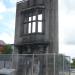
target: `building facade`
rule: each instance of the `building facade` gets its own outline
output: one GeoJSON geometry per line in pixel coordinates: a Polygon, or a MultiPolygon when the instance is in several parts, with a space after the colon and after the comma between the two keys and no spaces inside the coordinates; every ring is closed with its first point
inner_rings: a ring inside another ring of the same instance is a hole
{"type": "Polygon", "coordinates": [[[15,35],[15,45],[17,46],[18,50],[17,52],[21,54],[24,53],[24,54],[31,53],[31,54],[36,53],[58,53],[58,0],[25,0],[21,1],[17,3],[16,16],[16,20],[15,35]]]}

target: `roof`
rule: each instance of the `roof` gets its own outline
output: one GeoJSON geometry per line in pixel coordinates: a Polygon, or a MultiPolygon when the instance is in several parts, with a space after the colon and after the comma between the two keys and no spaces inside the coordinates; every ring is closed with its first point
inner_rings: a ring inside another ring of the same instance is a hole
{"type": "Polygon", "coordinates": [[[0,45],[5,45],[5,42],[2,40],[0,40],[0,45]]]}

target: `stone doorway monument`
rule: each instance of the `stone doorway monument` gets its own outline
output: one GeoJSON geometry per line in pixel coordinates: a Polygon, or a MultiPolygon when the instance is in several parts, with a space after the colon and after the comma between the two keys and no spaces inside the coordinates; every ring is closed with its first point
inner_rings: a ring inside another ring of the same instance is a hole
{"type": "MultiPolygon", "coordinates": [[[[54,53],[58,54],[58,0],[23,0],[17,3],[16,15],[16,19],[15,36],[15,47],[16,45],[17,49],[15,49],[15,53],[16,52],[19,54],[28,54],[27,57],[23,58],[23,60],[27,60],[25,62],[27,61],[28,65],[21,64],[21,60],[19,58],[19,63],[18,68],[17,75],[24,75],[26,74],[27,75],[48,75],[44,72],[47,70],[48,70],[51,72],[48,74],[53,75],[54,73],[53,74],[54,70],[53,72],[54,66],[54,64],[51,64],[49,69],[48,67],[47,69],[47,64],[48,63],[44,62],[46,57],[44,56],[39,56],[41,55],[37,56],[38,55],[33,56],[33,54],[39,54],[54,53]],[[33,64],[34,71],[35,70],[37,70],[37,65],[39,70],[37,74],[36,71],[31,74],[30,72],[32,71],[32,64],[33,64]],[[34,60],[32,61],[31,58],[36,58],[35,61],[34,60]],[[32,62],[31,64],[31,61],[34,62],[34,64],[32,62]],[[27,71],[25,71],[25,69],[26,68],[27,71]],[[28,58],[28,60],[25,59],[28,58]],[[24,71],[26,73],[24,74],[24,71]]],[[[51,62],[53,60],[53,56],[52,58],[51,62]]]]}
{"type": "Polygon", "coordinates": [[[58,0],[25,0],[21,1],[17,3],[16,16],[16,20],[15,35],[15,45],[17,45],[18,50],[17,52],[21,54],[23,53],[25,54],[29,53],[27,54],[40,53],[58,53],[58,0]]]}

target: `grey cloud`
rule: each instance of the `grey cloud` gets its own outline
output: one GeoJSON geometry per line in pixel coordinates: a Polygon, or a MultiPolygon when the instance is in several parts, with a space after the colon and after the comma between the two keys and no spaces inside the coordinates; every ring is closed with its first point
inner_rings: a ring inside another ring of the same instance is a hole
{"type": "Polygon", "coordinates": [[[64,0],[64,4],[67,9],[68,10],[73,11],[71,10],[75,10],[75,0],[64,0]]]}

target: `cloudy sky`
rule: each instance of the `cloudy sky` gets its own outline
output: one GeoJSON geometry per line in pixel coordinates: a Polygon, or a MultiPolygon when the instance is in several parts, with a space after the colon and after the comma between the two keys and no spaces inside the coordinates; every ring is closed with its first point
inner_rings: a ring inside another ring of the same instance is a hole
{"type": "Polygon", "coordinates": [[[59,52],[64,54],[69,55],[72,57],[75,57],[75,0],[59,0],[59,52]]]}
{"type": "MultiPolygon", "coordinates": [[[[59,0],[59,6],[58,4],[59,8],[59,52],[64,54],[67,55],[72,56],[70,57],[75,57],[75,0],[59,0]]],[[[16,13],[15,15],[16,9],[16,1],[18,0],[0,0],[0,40],[3,40],[7,43],[14,43],[14,39],[15,25],[15,17],[16,13]]]]}

